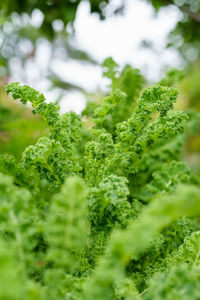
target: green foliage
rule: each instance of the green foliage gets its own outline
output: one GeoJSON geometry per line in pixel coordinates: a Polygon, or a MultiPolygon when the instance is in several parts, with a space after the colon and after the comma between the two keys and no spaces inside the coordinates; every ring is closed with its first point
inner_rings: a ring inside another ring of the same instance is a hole
{"type": "Polygon", "coordinates": [[[170,299],[169,295],[171,295],[177,299],[188,299],[192,296],[192,299],[199,299],[199,293],[197,285],[199,278],[199,266],[200,244],[199,237],[200,232],[197,231],[186,237],[183,244],[179,248],[176,252],[175,250],[174,253],[165,259],[164,264],[165,272],[158,272],[151,278],[150,283],[150,288],[146,292],[144,299],[152,299],[152,295],[156,299],[162,299],[164,296],[166,299],[170,299]]]}
{"type": "Polygon", "coordinates": [[[120,73],[119,67],[113,59],[109,57],[104,62],[102,66],[103,68],[103,76],[109,79],[112,92],[104,101],[101,106],[96,108],[93,102],[88,102],[86,107],[82,114],[87,116],[91,116],[95,118],[95,122],[103,127],[114,135],[115,133],[115,128],[117,123],[126,120],[130,115],[136,104],[136,99],[138,98],[144,83],[144,78],[140,73],[138,69],[133,69],[130,65],[126,65],[120,73]],[[92,106],[92,109],[89,108],[92,106]]]}
{"type": "Polygon", "coordinates": [[[161,85],[166,86],[170,87],[168,86],[173,86],[175,82],[176,83],[179,82],[184,78],[185,72],[182,70],[174,69],[169,70],[166,74],[164,78],[158,83],[161,85]]]}
{"type": "Polygon", "coordinates": [[[92,122],[88,128],[78,115],[72,112],[60,115],[58,105],[51,103],[47,104],[43,95],[28,86],[22,86],[18,83],[12,83],[6,87],[7,93],[11,93],[14,99],[19,99],[24,105],[29,101],[32,105],[34,114],[39,114],[45,121],[49,135],[38,138],[37,142],[25,148],[20,159],[1,153],[0,162],[0,278],[4,286],[0,290],[0,298],[5,299],[55,300],[68,299],[72,300],[83,299],[91,300],[154,299],[199,299],[199,282],[200,242],[199,232],[200,198],[200,183],[197,174],[182,160],[182,149],[188,132],[195,132],[196,114],[175,111],[174,107],[178,94],[174,88],[163,85],[158,85],[145,89],[141,95],[142,78],[138,71],[127,67],[120,72],[117,65],[111,58],[104,62],[104,73],[111,81],[111,91],[104,101],[91,110],[92,122]]]}
{"type": "Polygon", "coordinates": [[[79,257],[81,252],[84,248],[86,244],[87,232],[87,224],[86,220],[87,214],[86,204],[84,200],[86,193],[86,188],[83,182],[77,177],[72,177],[67,180],[63,186],[61,191],[59,194],[55,195],[51,202],[53,202],[49,212],[48,219],[48,223],[47,230],[48,228],[47,239],[51,246],[48,252],[47,259],[54,263],[54,267],[60,267],[66,270],[70,273],[76,272],[79,273],[81,269],[75,264],[79,264],[79,257]],[[78,255],[76,252],[78,249],[78,255]]]}
{"type": "MultiPolygon", "coordinates": [[[[171,222],[184,215],[189,216],[198,216],[200,212],[197,208],[200,202],[199,193],[199,189],[191,186],[179,186],[175,194],[174,195],[159,197],[151,204],[143,209],[143,211],[140,217],[137,221],[130,223],[126,230],[115,230],[107,247],[105,256],[100,261],[95,273],[94,274],[86,287],[85,295],[85,299],[94,299],[95,296],[98,299],[113,299],[113,293],[115,293],[115,286],[113,289],[113,282],[117,286],[119,281],[125,281],[125,267],[131,259],[138,260],[140,255],[144,252],[155,237],[156,233],[166,226],[171,222]],[[191,199],[190,203],[187,199],[191,199]]],[[[127,296],[131,298],[131,294],[127,296]]]]}

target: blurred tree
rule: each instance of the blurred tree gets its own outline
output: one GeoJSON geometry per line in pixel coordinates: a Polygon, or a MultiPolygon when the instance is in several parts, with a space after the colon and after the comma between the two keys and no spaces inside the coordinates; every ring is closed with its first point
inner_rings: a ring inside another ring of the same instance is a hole
{"type": "MultiPolygon", "coordinates": [[[[25,72],[24,66],[27,61],[34,58],[39,43],[44,40],[48,41],[51,49],[51,59],[56,56],[63,59],[65,61],[70,58],[91,63],[97,63],[88,54],[74,46],[70,38],[73,36],[74,30],[73,25],[79,5],[84,1],[80,0],[14,0],[6,0],[1,1],[0,20],[0,77],[10,75],[14,59],[18,61],[17,63],[21,65],[21,69],[25,72]]],[[[101,19],[106,19],[108,9],[110,14],[119,14],[123,12],[125,2],[121,0],[118,5],[110,5],[110,0],[87,0],[90,6],[91,13],[97,13],[101,19]]],[[[53,72],[50,65],[44,76],[53,78],[52,83],[60,88],[71,89],[77,88],[77,86],[66,83],[60,83],[61,81],[53,72]]],[[[26,79],[26,74],[23,75],[26,79]]]]}
{"type": "MultiPolygon", "coordinates": [[[[3,18],[11,15],[15,12],[20,15],[24,13],[31,15],[36,8],[43,14],[43,21],[40,29],[43,33],[51,38],[55,35],[54,21],[58,20],[62,21],[65,26],[70,22],[74,22],[76,15],[77,10],[82,0],[52,0],[48,1],[44,0],[14,0],[16,1],[9,0],[5,0],[2,4],[2,9],[1,13],[3,18]]],[[[91,13],[97,13],[101,19],[106,19],[106,8],[108,7],[110,0],[87,0],[90,5],[90,9],[91,13]]],[[[121,1],[118,6],[111,7],[113,15],[114,14],[122,13],[124,7],[125,1],[121,1]]]]}
{"type": "Polygon", "coordinates": [[[171,6],[175,6],[179,9],[181,13],[181,17],[172,31],[169,36],[168,46],[172,46],[179,50],[181,54],[185,61],[190,62],[195,60],[200,57],[200,0],[145,0],[152,4],[157,13],[161,8],[171,6]]]}

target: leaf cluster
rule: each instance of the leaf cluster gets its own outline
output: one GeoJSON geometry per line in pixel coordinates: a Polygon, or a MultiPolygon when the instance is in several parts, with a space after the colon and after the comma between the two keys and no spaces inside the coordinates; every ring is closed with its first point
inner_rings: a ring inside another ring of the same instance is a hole
{"type": "Polygon", "coordinates": [[[127,66],[121,73],[113,60],[109,59],[104,64],[105,75],[111,79],[111,91],[102,104],[97,105],[91,115],[93,126],[87,127],[81,117],[72,112],[60,115],[59,106],[53,103],[46,103],[44,96],[28,86],[12,83],[6,87],[6,91],[25,105],[28,101],[32,104],[33,114],[39,114],[45,120],[49,133],[48,137],[40,137],[35,144],[27,147],[23,152],[19,160],[5,154],[0,156],[0,278],[4,284],[0,292],[0,298],[21,300],[80,299],[95,300],[110,299],[199,299],[199,282],[200,242],[199,234],[200,192],[198,175],[183,162],[181,150],[185,140],[184,130],[190,127],[192,117],[181,111],[175,111],[174,107],[178,94],[174,88],[158,85],[146,89],[141,93],[142,78],[138,71],[127,66]]]}

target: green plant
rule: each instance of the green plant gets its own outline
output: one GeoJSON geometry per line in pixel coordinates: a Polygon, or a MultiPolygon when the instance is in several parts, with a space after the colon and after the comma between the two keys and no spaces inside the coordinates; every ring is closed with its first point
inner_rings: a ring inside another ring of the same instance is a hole
{"type": "Polygon", "coordinates": [[[106,68],[105,75],[110,78],[112,91],[102,104],[96,107],[91,115],[93,127],[88,128],[78,115],[74,113],[59,114],[59,107],[52,103],[47,104],[43,95],[28,86],[22,86],[18,83],[12,83],[6,87],[7,93],[11,93],[14,99],[19,99],[24,105],[28,100],[32,105],[34,114],[40,114],[46,122],[49,132],[48,137],[40,137],[35,145],[29,146],[23,151],[21,161],[5,154],[0,156],[0,278],[4,284],[0,291],[1,299],[43,299],[98,299],[199,299],[198,281],[200,276],[199,269],[200,237],[199,239],[200,192],[198,176],[181,160],[182,154],[181,150],[185,140],[184,128],[190,125],[187,113],[172,109],[179,93],[173,88],[159,85],[145,89],[141,95],[142,78],[138,71],[128,66],[120,73],[116,64],[110,59],[103,64],[106,68]]]}

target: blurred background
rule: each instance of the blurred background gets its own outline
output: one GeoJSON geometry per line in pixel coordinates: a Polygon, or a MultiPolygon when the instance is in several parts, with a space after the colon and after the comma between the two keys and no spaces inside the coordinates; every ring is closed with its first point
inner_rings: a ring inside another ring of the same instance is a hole
{"type": "Polygon", "coordinates": [[[26,146],[34,142],[40,136],[46,134],[45,124],[36,116],[32,116],[31,110],[11,101],[5,94],[4,87],[8,82],[15,81],[30,85],[44,94],[48,102],[52,101],[60,103],[61,113],[73,110],[80,114],[92,103],[100,103],[109,91],[109,79],[102,76],[102,63],[106,57],[112,57],[122,71],[128,64],[134,69],[139,69],[143,78],[143,88],[158,81],[166,85],[178,87],[180,95],[177,108],[196,113],[193,137],[189,136],[187,146],[187,159],[195,164],[199,156],[200,142],[199,136],[200,82],[200,0],[48,0],[2,0],[0,4],[0,138],[1,150],[18,156],[26,146]]]}

